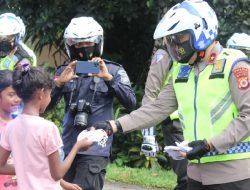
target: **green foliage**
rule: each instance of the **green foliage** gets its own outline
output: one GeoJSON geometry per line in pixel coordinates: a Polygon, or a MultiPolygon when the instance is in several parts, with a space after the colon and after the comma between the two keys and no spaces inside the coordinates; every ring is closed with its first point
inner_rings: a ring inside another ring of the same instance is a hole
{"type": "Polygon", "coordinates": [[[130,184],[134,184],[149,188],[163,188],[169,190],[174,188],[176,184],[176,176],[172,171],[168,171],[160,169],[154,170],[145,169],[145,168],[140,169],[125,167],[118,167],[114,164],[109,164],[107,169],[106,180],[109,181],[113,182],[117,181],[130,184]]]}
{"type": "Polygon", "coordinates": [[[64,103],[63,98],[57,105],[56,107],[49,111],[43,114],[43,118],[44,117],[49,120],[55,123],[55,124],[59,129],[61,135],[62,133],[62,128],[64,112],[64,103]]]}
{"type": "MultiPolygon", "coordinates": [[[[126,0],[122,1],[118,0],[77,0],[73,1],[69,0],[38,0],[34,1],[30,0],[6,0],[0,2],[1,9],[0,13],[8,11],[20,15],[26,25],[26,40],[30,39],[37,51],[40,52],[45,45],[54,46],[58,49],[58,52],[64,51],[63,33],[65,28],[73,17],[78,16],[92,16],[103,26],[105,33],[105,39],[104,56],[120,63],[125,67],[132,81],[138,85],[143,85],[147,73],[153,46],[153,33],[158,21],[167,10],[176,3],[181,2],[180,0],[126,0]]],[[[220,23],[220,32],[218,38],[224,45],[228,38],[235,32],[243,32],[250,33],[250,5],[249,0],[215,0],[207,1],[215,10],[218,16],[220,23]]]]}
{"type": "Polygon", "coordinates": [[[238,32],[244,32],[248,34],[250,34],[250,14],[249,9],[250,11],[250,5],[249,0],[236,0],[232,1],[228,0],[213,0],[211,6],[215,8],[214,9],[216,13],[219,20],[220,25],[219,32],[219,40],[225,45],[227,40],[233,33],[238,32]]]}

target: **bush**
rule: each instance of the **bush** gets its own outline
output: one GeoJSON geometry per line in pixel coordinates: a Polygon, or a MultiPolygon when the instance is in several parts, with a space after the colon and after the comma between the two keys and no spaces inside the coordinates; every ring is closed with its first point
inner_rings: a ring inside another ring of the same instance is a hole
{"type": "MultiPolygon", "coordinates": [[[[104,27],[104,56],[122,64],[130,76],[131,81],[138,85],[143,85],[146,77],[153,47],[153,34],[158,21],[167,10],[176,3],[181,2],[180,0],[127,0],[123,1],[117,0],[95,0],[87,1],[77,0],[73,1],[69,0],[46,0],[48,1],[38,0],[35,1],[27,0],[18,1],[14,0],[0,1],[1,8],[0,13],[10,11],[20,15],[26,25],[26,40],[30,39],[37,51],[40,52],[45,45],[54,46],[60,51],[65,51],[64,47],[63,34],[65,28],[73,17],[78,16],[92,16],[104,27]]],[[[235,32],[244,32],[250,34],[250,5],[249,0],[215,0],[208,1],[217,13],[220,25],[220,31],[218,39],[225,45],[227,39],[235,32]]]]}

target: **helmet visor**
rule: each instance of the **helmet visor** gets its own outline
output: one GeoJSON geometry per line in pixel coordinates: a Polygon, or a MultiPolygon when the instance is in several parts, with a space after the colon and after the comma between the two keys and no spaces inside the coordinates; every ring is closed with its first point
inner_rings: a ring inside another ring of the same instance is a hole
{"type": "Polygon", "coordinates": [[[71,46],[81,42],[92,42],[96,44],[98,44],[101,40],[101,36],[92,36],[94,37],[84,38],[66,38],[65,41],[69,46],[71,46]]]}
{"type": "Polygon", "coordinates": [[[0,35],[0,42],[4,41],[7,42],[13,42],[15,39],[15,35],[0,35]]]}
{"type": "Polygon", "coordinates": [[[188,32],[180,32],[182,33],[173,34],[175,35],[166,36],[165,40],[163,42],[165,46],[166,44],[169,53],[171,57],[174,61],[182,62],[186,62],[187,63],[195,51],[192,45],[192,35],[188,32]]]}

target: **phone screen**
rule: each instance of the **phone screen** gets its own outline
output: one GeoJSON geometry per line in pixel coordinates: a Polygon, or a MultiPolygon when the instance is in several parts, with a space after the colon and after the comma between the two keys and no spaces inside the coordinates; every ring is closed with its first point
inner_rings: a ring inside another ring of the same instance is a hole
{"type": "Polygon", "coordinates": [[[99,65],[98,63],[89,61],[77,61],[76,65],[76,69],[75,70],[76,74],[86,74],[91,73],[95,74],[99,73],[100,70],[99,65]]]}

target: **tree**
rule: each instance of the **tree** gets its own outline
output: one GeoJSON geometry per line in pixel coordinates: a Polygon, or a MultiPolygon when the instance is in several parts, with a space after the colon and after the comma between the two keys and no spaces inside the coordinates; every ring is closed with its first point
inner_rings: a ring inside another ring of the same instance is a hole
{"type": "MultiPolygon", "coordinates": [[[[145,80],[145,76],[147,72],[153,46],[153,33],[158,21],[168,8],[181,1],[177,0],[126,0],[122,1],[116,0],[77,0],[73,1],[69,0],[6,0],[0,2],[1,8],[1,12],[10,11],[15,13],[23,18],[27,31],[26,40],[30,39],[34,46],[35,50],[39,53],[45,45],[53,46],[57,48],[59,52],[64,51],[63,31],[73,17],[78,16],[92,16],[103,26],[105,33],[104,57],[114,60],[123,65],[128,72],[131,79],[135,84],[143,85],[145,80]]],[[[250,33],[250,14],[248,10],[250,9],[249,0],[237,0],[233,1],[227,0],[214,0],[208,2],[213,6],[217,13],[220,21],[220,33],[218,39],[225,43],[229,36],[236,32],[243,32],[250,33]]]]}

